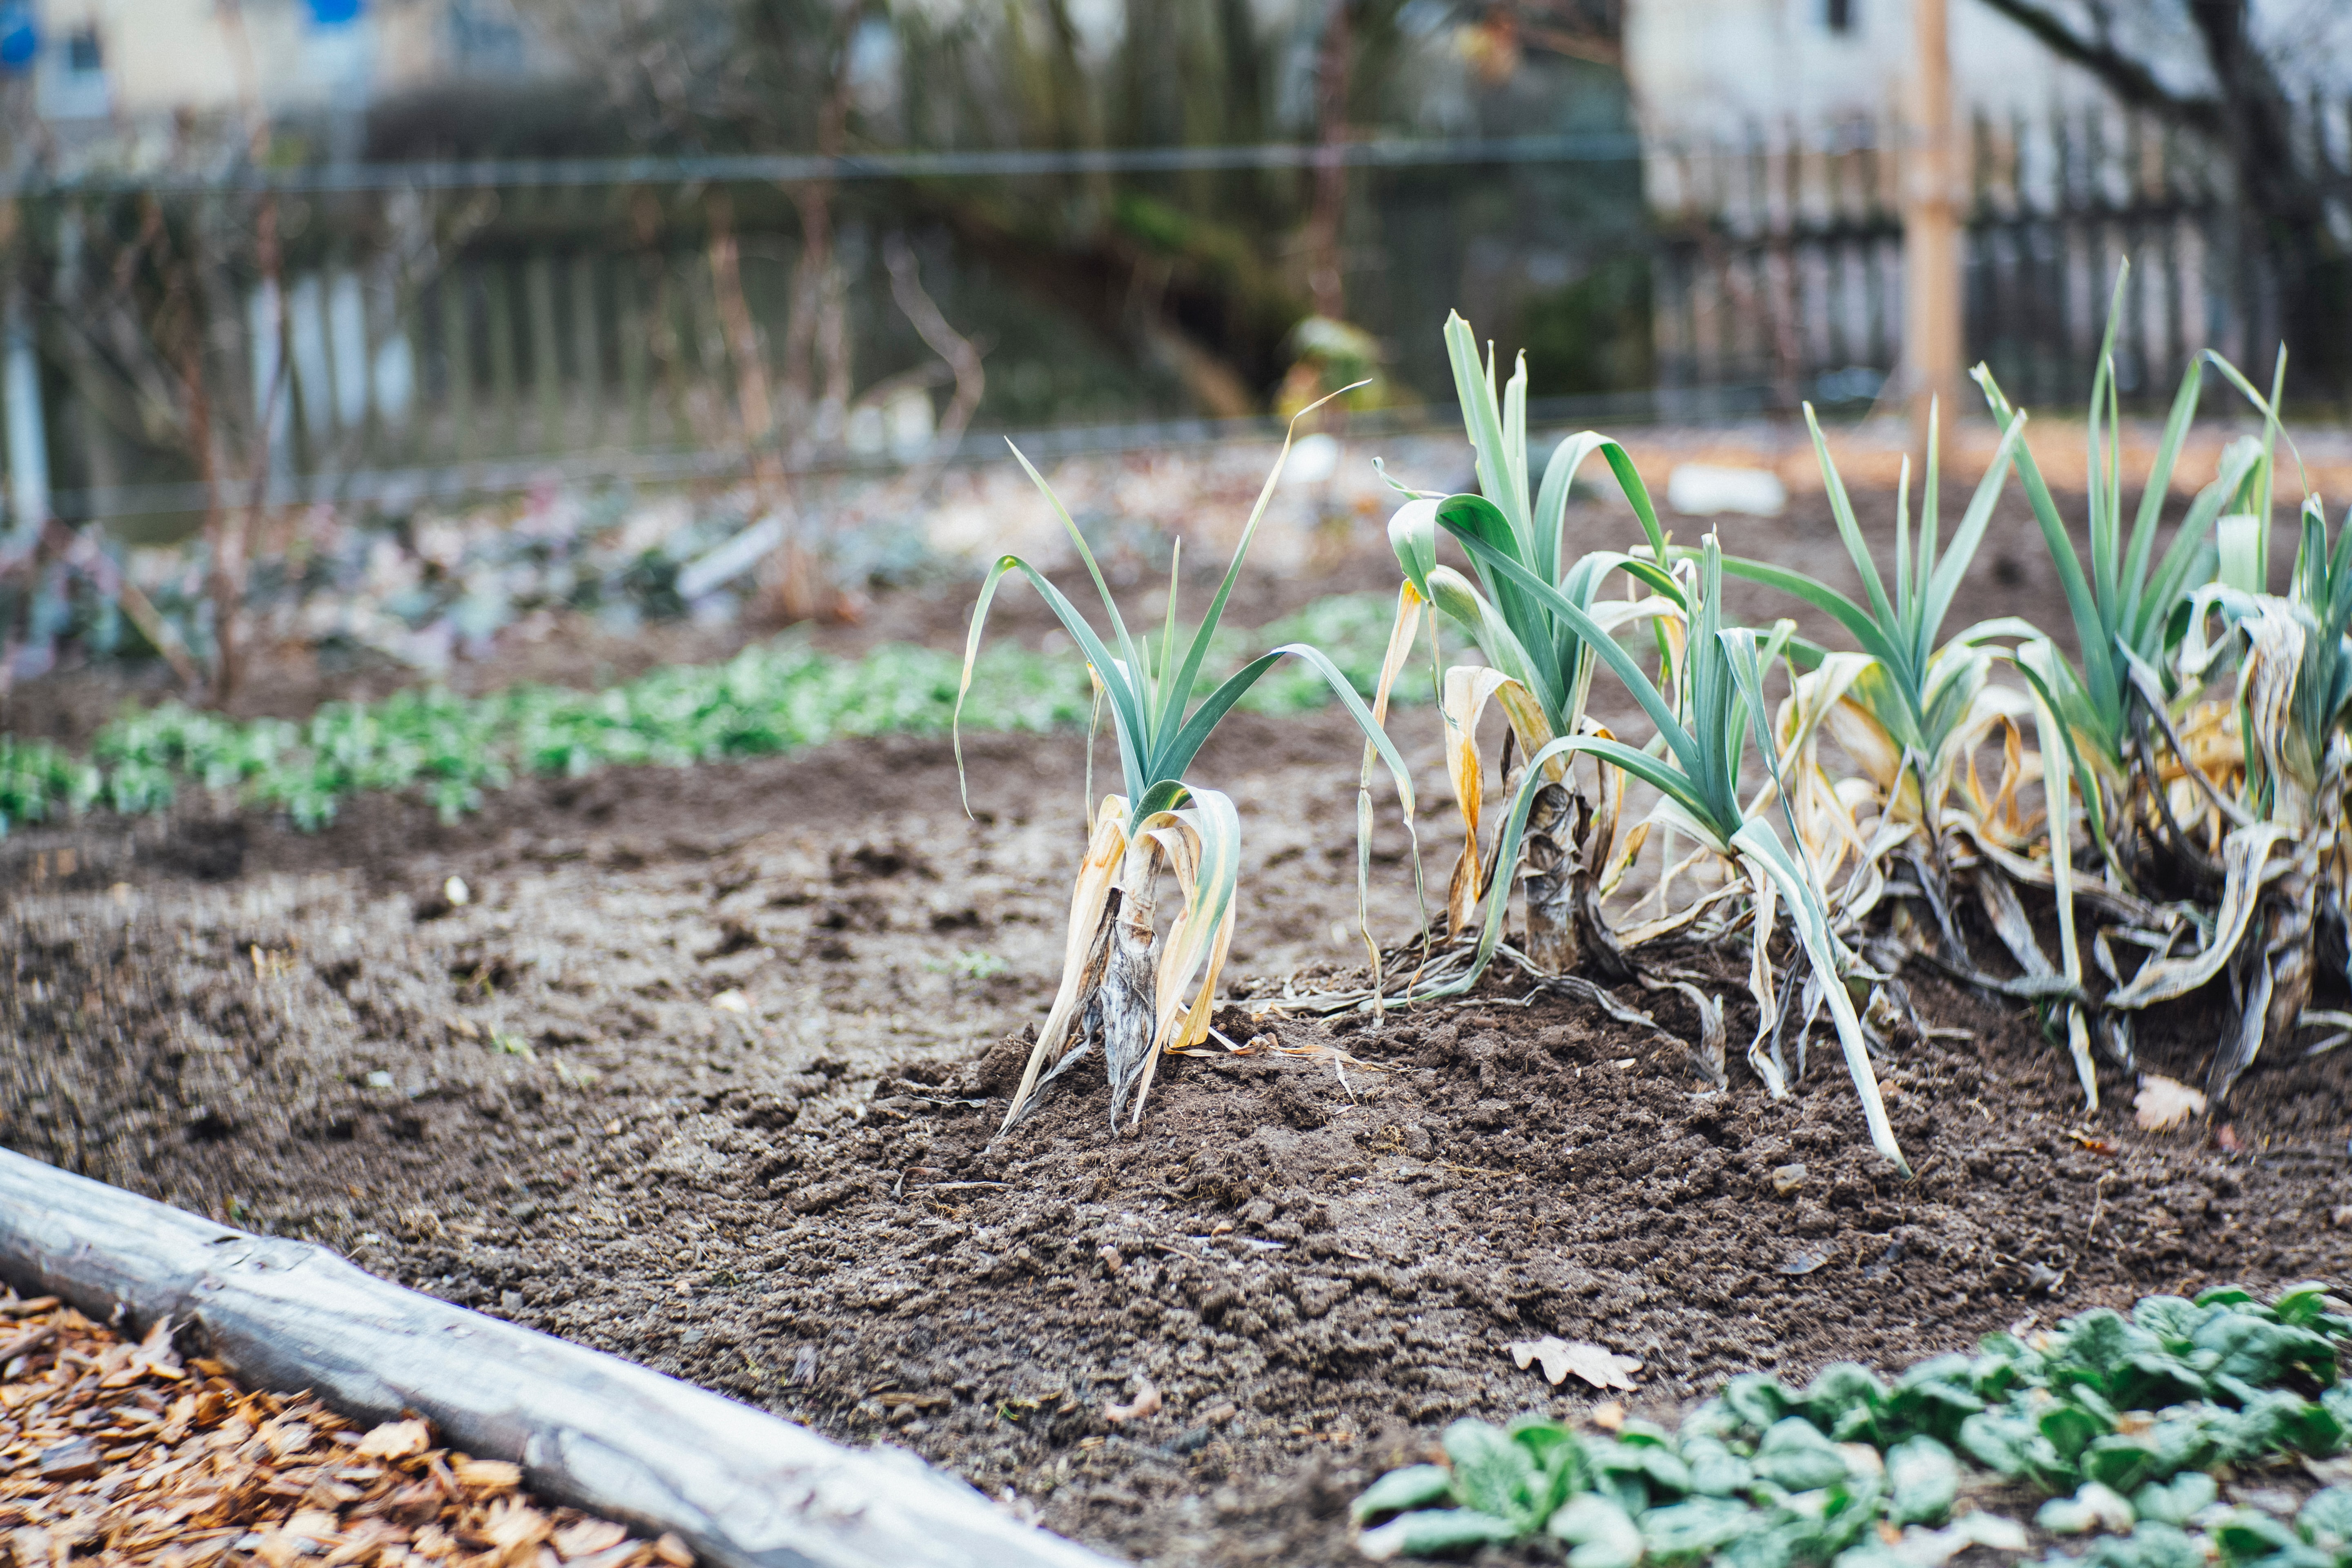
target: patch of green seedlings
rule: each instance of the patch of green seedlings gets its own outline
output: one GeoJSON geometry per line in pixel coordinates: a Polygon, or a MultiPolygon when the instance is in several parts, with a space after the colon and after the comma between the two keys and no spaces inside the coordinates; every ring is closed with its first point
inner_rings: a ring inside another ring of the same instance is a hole
{"type": "Polygon", "coordinates": [[[1956,1510],[1970,1474],[2045,1494],[2033,1522],[2051,1535],[2105,1533],[2084,1560],[2053,1552],[2042,1568],[2352,1568],[2352,1488],[2334,1486],[2307,1500],[2293,1521],[2220,1503],[2211,1473],[2342,1454],[2352,1433],[2352,1388],[2339,1377],[2339,1343],[2352,1334],[2352,1320],[2328,1311],[2324,1286],[2305,1283],[2264,1304],[2235,1288],[2142,1300],[2128,1316],[2103,1308],[2029,1340],[1991,1334],[1975,1355],[1937,1356],[1886,1382],[1855,1363],[1833,1363],[1799,1391],[1760,1373],[1732,1377],[1672,1430],[1637,1419],[1601,1436],[1532,1415],[1503,1426],[1458,1420],[1443,1436],[1444,1460],[1387,1473],[1355,1501],[1362,1550],[1374,1558],[1439,1555],[1547,1535],[1568,1543],[1570,1568],[1717,1563],[1729,1568],[1916,1568],[1977,1544],[2022,1552],[2030,1540],[2017,1519],[1956,1510]]]}
{"type": "Polygon", "coordinates": [[[961,978],[983,982],[1005,973],[1010,966],[1006,960],[991,952],[976,950],[960,950],[946,959],[925,959],[925,967],[936,972],[952,973],[961,978]]]}
{"type": "MultiPolygon", "coordinates": [[[[421,688],[367,703],[326,703],[309,721],[236,720],[173,702],[121,717],[101,729],[86,760],[48,742],[0,735],[0,831],[102,806],[129,815],[162,810],[188,787],[232,793],[253,804],[281,809],[304,831],[325,826],[342,801],[360,792],[419,789],[446,820],[480,807],[486,793],[526,775],[579,775],[610,764],[692,763],[786,752],[846,737],[888,733],[945,734],[954,713],[961,664],[952,653],[888,644],[855,659],[828,656],[791,638],[749,648],[720,664],[663,668],[600,692],[524,685],[477,699],[421,688]]],[[[992,649],[963,721],[970,729],[1034,731],[1083,724],[1092,707],[1084,668],[1016,646],[992,649]]],[[[1339,595],[1310,605],[1261,632],[1281,640],[1316,639],[1356,689],[1368,694],[1377,681],[1391,606],[1386,595],[1339,595]]],[[[1252,687],[1238,705],[1273,715],[1301,710],[1330,700],[1324,681],[1279,672],[1252,687]]],[[[1222,674],[1241,664],[1241,637],[1226,631],[1210,647],[1205,667],[1222,674]]]]}

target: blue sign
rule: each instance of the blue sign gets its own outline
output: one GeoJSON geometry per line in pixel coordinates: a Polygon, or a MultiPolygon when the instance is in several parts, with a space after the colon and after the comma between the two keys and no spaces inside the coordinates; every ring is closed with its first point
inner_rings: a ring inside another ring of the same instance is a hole
{"type": "Polygon", "coordinates": [[[40,41],[34,7],[25,0],[5,0],[0,5],[0,68],[12,72],[23,70],[31,64],[38,50],[40,41]]]}

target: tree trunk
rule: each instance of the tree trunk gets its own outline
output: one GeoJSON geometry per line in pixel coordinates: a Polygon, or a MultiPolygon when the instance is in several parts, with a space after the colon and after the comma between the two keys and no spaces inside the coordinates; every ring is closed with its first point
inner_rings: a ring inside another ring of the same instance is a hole
{"type": "Polygon", "coordinates": [[[1308,289],[1316,315],[1334,321],[1346,319],[1341,240],[1348,174],[1342,156],[1349,133],[1347,115],[1352,58],[1354,0],[1328,0],[1318,62],[1318,153],[1316,164],[1313,201],[1306,233],[1308,289]]]}

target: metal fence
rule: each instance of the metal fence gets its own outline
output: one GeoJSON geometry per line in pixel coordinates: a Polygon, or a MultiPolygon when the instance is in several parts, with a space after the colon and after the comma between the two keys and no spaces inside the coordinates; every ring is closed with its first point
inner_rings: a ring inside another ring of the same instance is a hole
{"type": "MultiPolygon", "coordinates": [[[[1184,322],[1216,301],[1189,297],[1155,237],[1209,181],[1301,180],[1327,157],[1351,166],[1345,252],[1350,316],[1388,346],[1391,379],[1440,421],[1451,398],[1436,327],[1455,306],[1503,342],[1531,347],[1539,395],[1622,417],[1699,418],[1814,402],[1865,407],[1899,366],[1902,307],[1899,140],[1860,124],[1832,137],[1757,136],[1741,144],[1648,147],[1612,132],[1482,141],[940,154],[394,165],[86,181],[15,190],[6,268],[4,400],[14,519],[109,517],[127,537],[168,537],[210,510],[344,499],[390,503],[595,477],[655,479],[946,459],[983,447],[982,430],[1060,428],[1063,447],[1230,433],[1235,425],[1172,426],[1202,413],[1184,322]],[[1110,205],[1118,288],[1037,269],[989,216],[1016,202],[1110,205]],[[811,271],[808,189],[828,192],[824,272],[811,271]],[[984,367],[984,394],[961,384],[942,330],[984,367]]],[[[2210,155],[2131,119],[2091,110],[1972,128],[1966,342],[2018,397],[2073,402],[2086,384],[2116,263],[2137,265],[2120,344],[2125,394],[2158,396],[2205,347],[2262,369],[2282,330],[2276,268],[2210,155]]],[[[2338,164],[2316,223],[2352,224],[2352,171],[2338,164]]],[[[2335,121],[2315,109],[2311,135],[2326,159],[2335,121]]]]}
{"type": "Polygon", "coordinates": [[[949,458],[987,429],[1123,426],[1132,440],[1198,416],[1181,299],[1152,248],[1150,225],[1176,221],[1172,195],[1201,179],[1297,179],[1328,156],[1349,164],[1353,191],[1347,257],[1352,315],[1401,349],[1390,375],[1421,394],[1448,391],[1436,326],[1455,304],[1507,331],[1529,294],[1641,249],[1637,142],[1595,133],[1462,142],[807,158],[737,158],[362,166],[259,175],[89,181],[16,192],[11,468],[22,476],[16,513],[114,519],[131,537],[176,531],[210,508],[328,500],[403,500],[594,477],[666,479],[740,472],[765,459],[785,471],[949,458]],[[1076,299],[1058,276],[1029,277],[1017,236],[971,220],[998,198],[1112,202],[1119,274],[1112,299],[1076,299]],[[941,331],[984,362],[984,403],[958,410],[963,392],[941,331]],[[824,268],[812,268],[808,187],[826,191],[824,268]],[[1580,222],[1597,185],[1613,190],[1614,226],[1580,222]]]}

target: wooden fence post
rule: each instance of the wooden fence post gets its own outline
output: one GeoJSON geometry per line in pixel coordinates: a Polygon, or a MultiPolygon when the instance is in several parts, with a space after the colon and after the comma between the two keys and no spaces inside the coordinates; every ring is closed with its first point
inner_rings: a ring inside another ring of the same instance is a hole
{"type": "Polygon", "coordinates": [[[1959,235],[1952,189],[1952,113],[1947,0],[1912,0],[1916,75],[1906,166],[1904,230],[1906,326],[1903,356],[1915,444],[1924,448],[1930,400],[1940,398],[1948,422],[1958,410],[1962,353],[1959,235]]]}

